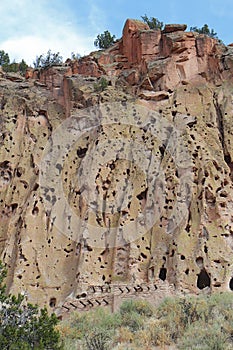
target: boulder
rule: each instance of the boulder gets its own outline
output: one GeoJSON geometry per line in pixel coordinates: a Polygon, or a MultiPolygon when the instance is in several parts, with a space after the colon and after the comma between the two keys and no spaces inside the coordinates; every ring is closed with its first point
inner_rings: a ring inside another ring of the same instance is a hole
{"type": "Polygon", "coordinates": [[[187,25],[185,24],[166,24],[163,30],[163,33],[170,33],[180,31],[185,31],[187,29],[187,25]]]}

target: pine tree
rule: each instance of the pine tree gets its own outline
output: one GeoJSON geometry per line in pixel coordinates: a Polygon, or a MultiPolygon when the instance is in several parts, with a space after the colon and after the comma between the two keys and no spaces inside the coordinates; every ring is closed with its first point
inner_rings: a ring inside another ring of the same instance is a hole
{"type": "Polygon", "coordinates": [[[111,33],[107,30],[108,31],[104,31],[104,33],[97,35],[97,37],[94,43],[95,46],[100,48],[101,49],[106,49],[113,45],[115,41],[115,35],[111,35],[111,33]]]}
{"type": "Polygon", "coordinates": [[[0,263],[0,349],[11,350],[28,350],[32,349],[37,350],[47,349],[60,350],[63,348],[60,342],[60,334],[55,328],[58,320],[55,314],[49,315],[46,308],[40,309],[36,306],[28,303],[25,301],[25,297],[19,294],[17,297],[6,293],[6,286],[4,283],[7,271],[1,261],[0,263]]]}

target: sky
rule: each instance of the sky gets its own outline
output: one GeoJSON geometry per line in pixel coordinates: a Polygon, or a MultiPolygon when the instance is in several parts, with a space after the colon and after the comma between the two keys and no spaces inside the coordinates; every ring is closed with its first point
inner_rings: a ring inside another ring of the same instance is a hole
{"type": "Polygon", "coordinates": [[[220,39],[226,44],[233,43],[233,0],[197,0],[193,1],[177,0],[84,0],[0,0],[0,22],[2,23],[0,31],[0,49],[8,53],[11,61],[19,62],[23,59],[32,66],[34,59],[41,54],[46,54],[49,49],[54,53],[60,52],[64,61],[71,56],[72,51],[76,54],[85,55],[96,49],[93,43],[97,35],[108,30],[118,38],[122,37],[122,29],[127,18],[141,19],[146,13],[148,17],[154,17],[165,23],[184,23],[190,26],[202,27],[204,24],[208,24],[210,29],[214,29],[220,39]]]}

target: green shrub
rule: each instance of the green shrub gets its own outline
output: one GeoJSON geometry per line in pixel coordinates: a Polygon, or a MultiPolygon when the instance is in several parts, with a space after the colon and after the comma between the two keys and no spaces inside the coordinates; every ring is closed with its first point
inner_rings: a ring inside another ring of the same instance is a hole
{"type": "Polygon", "coordinates": [[[154,312],[153,308],[151,304],[145,300],[141,300],[137,299],[139,300],[127,300],[122,303],[120,307],[120,314],[123,315],[129,313],[135,312],[141,315],[148,317],[152,316],[154,312]]]}
{"type": "Polygon", "coordinates": [[[95,331],[93,332],[92,332],[85,337],[86,342],[86,346],[88,350],[108,350],[109,348],[109,342],[110,338],[108,334],[107,334],[103,331],[95,331]]]}
{"type": "Polygon", "coordinates": [[[59,65],[63,63],[62,62],[63,59],[59,52],[55,53],[52,53],[51,50],[49,50],[46,55],[41,55],[36,57],[35,61],[33,62],[34,68],[38,69],[39,68],[47,68],[55,65],[59,65]]]}
{"type": "Polygon", "coordinates": [[[19,72],[19,64],[14,61],[12,63],[6,64],[3,66],[3,70],[6,72],[10,72],[15,73],[19,72]]]}
{"type": "Polygon", "coordinates": [[[146,318],[151,317],[153,313],[153,309],[152,307],[147,301],[143,300],[127,300],[122,303],[122,304],[120,308],[121,322],[122,325],[128,327],[131,331],[135,332],[143,328],[144,322],[146,318]]]}
{"type": "Polygon", "coordinates": [[[117,344],[117,349],[142,349],[146,348],[150,349],[153,346],[163,347],[167,345],[174,345],[183,350],[189,349],[214,350],[229,350],[233,348],[233,293],[222,293],[209,296],[190,297],[192,296],[166,298],[155,310],[146,300],[127,300],[122,303],[118,312],[112,313],[105,309],[101,308],[85,313],[75,313],[66,325],[63,323],[63,332],[61,327],[62,334],[67,334],[66,338],[73,339],[80,339],[79,347],[75,347],[81,349],[81,343],[88,350],[107,349],[117,344]]]}
{"type": "MultiPolygon", "coordinates": [[[[212,320],[215,320],[215,324],[221,325],[221,335],[225,333],[225,338],[230,338],[233,333],[233,295],[229,293],[224,293],[220,294],[214,294],[209,297],[193,297],[187,296],[184,298],[167,298],[158,306],[156,313],[157,318],[160,322],[160,326],[166,334],[166,336],[170,343],[176,342],[181,339],[188,329],[193,326],[198,327],[198,325],[206,325],[211,328],[212,320]]],[[[199,336],[202,336],[201,332],[199,336]]]]}
{"type": "Polygon", "coordinates": [[[231,293],[225,292],[220,294],[218,293],[212,294],[212,295],[206,298],[210,312],[210,313],[212,317],[212,313],[216,312],[221,314],[228,318],[229,316],[233,321],[233,311],[232,313],[233,307],[233,294],[231,293]]]}
{"type": "Polygon", "coordinates": [[[107,29],[104,33],[97,35],[97,37],[94,42],[94,45],[99,48],[102,49],[106,49],[113,45],[115,43],[115,39],[116,39],[115,35],[111,35],[111,34],[107,29]]]}
{"type": "Polygon", "coordinates": [[[163,22],[159,21],[157,18],[153,17],[147,18],[149,17],[145,14],[144,16],[141,16],[142,20],[147,24],[148,24],[149,28],[152,29],[157,29],[162,30],[164,26],[163,22]]]}
{"type": "Polygon", "coordinates": [[[123,314],[121,319],[122,323],[122,326],[128,327],[130,331],[134,332],[138,331],[138,330],[143,328],[144,323],[144,319],[141,315],[134,311],[133,311],[129,313],[125,313],[124,316],[123,314]]]}
{"type": "Polygon", "coordinates": [[[22,59],[23,60],[19,63],[15,62],[16,61],[10,62],[9,54],[4,51],[5,50],[0,50],[0,66],[2,66],[3,70],[3,71],[8,72],[20,73],[20,74],[24,75],[28,66],[24,60],[22,59]]]}
{"type": "Polygon", "coordinates": [[[0,50],[0,65],[3,67],[9,64],[10,62],[9,54],[4,51],[5,50],[0,50]]]}
{"type": "Polygon", "coordinates": [[[69,320],[68,325],[66,321],[60,324],[60,331],[65,334],[70,338],[82,339],[89,333],[93,330],[98,331],[103,331],[107,333],[113,333],[116,328],[120,326],[121,322],[120,315],[117,313],[112,313],[104,308],[97,308],[97,309],[84,313],[73,313],[69,320]],[[67,332],[67,326],[70,329],[67,332]]]}
{"type": "Polygon", "coordinates": [[[28,67],[27,63],[22,59],[22,60],[19,64],[19,70],[20,74],[24,75],[25,74],[28,67]]]}
{"type": "Polygon", "coordinates": [[[6,287],[3,282],[6,275],[6,270],[2,263],[0,263],[0,301],[1,305],[0,312],[0,349],[12,350],[17,349],[27,350],[31,349],[40,350],[51,349],[56,350],[64,348],[60,344],[60,334],[55,328],[58,322],[57,317],[53,314],[49,316],[46,308],[39,310],[37,306],[26,303],[22,295],[15,296],[6,294],[6,287]]]}
{"type": "Polygon", "coordinates": [[[170,343],[176,342],[182,335],[186,330],[188,326],[194,322],[203,320],[207,321],[209,316],[209,310],[207,300],[202,298],[194,297],[190,297],[188,296],[184,298],[167,298],[161,303],[157,309],[156,314],[157,317],[160,322],[160,326],[166,334],[166,338],[169,339],[170,343]]]}
{"type": "Polygon", "coordinates": [[[190,27],[190,31],[194,32],[198,32],[200,34],[204,34],[212,38],[214,38],[218,39],[217,34],[213,29],[209,29],[209,28],[207,24],[204,24],[203,27],[199,28],[195,26],[194,27],[190,27]]]}
{"type": "Polygon", "coordinates": [[[97,92],[101,92],[105,90],[108,86],[108,81],[105,79],[107,78],[101,77],[99,81],[96,83],[94,83],[94,90],[97,92]]]}
{"type": "Polygon", "coordinates": [[[184,317],[182,305],[179,298],[166,298],[159,306],[156,312],[156,316],[159,320],[160,322],[160,326],[167,335],[165,336],[169,339],[169,343],[172,343],[176,341],[180,336],[183,332],[186,326],[184,321],[184,317]]]}
{"type": "Polygon", "coordinates": [[[187,330],[183,335],[179,343],[179,349],[184,350],[188,350],[186,349],[193,350],[228,350],[232,349],[232,344],[229,343],[227,337],[225,333],[221,328],[221,324],[215,323],[211,324],[207,324],[204,322],[197,322],[190,326],[189,326],[187,330]]]}
{"type": "Polygon", "coordinates": [[[151,318],[146,322],[145,329],[150,337],[151,345],[156,346],[161,346],[168,345],[171,343],[170,336],[166,329],[161,321],[155,318],[151,318]]]}

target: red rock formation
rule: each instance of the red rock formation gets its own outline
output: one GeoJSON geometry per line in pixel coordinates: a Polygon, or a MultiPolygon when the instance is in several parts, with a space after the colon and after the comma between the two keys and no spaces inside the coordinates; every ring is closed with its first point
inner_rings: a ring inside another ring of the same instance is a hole
{"type": "MultiPolygon", "coordinates": [[[[123,37],[108,49],[95,52],[78,60],[67,60],[66,67],[55,67],[39,71],[27,70],[26,79],[33,78],[52,91],[52,96],[66,109],[66,116],[70,115],[70,111],[77,103],[70,100],[72,85],[71,75],[96,78],[97,79],[103,75],[113,80],[115,85],[117,79],[128,86],[139,96],[145,96],[153,101],[157,98],[156,92],[163,91],[172,91],[179,86],[185,85],[192,82],[201,83],[211,82],[218,85],[221,80],[232,79],[230,70],[233,65],[231,47],[219,44],[218,40],[204,35],[192,32],[185,32],[186,25],[172,24],[167,24],[163,31],[149,29],[148,25],[140,21],[128,19],[125,24],[123,31],[123,37]],[[143,91],[148,89],[151,93],[143,91]]],[[[79,103],[80,107],[91,105],[93,101],[81,88],[79,103]]]]}
{"type": "Polygon", "coordinates": [[[224,54],[225,50],[224,46],[220,45],[217,40],[197,33],[189,32],[185,32],[186,25],[172,24],[167,24],[163,31],[157,30],[150,30],[147,24],[140,21],[128,19],[124,26],[122,39],[109,49],[103,52],[94,53],[88,60],[88,65],[81,61],[81,67],[74,72],[85,75],[89,74],[97,77],[104,73],[110,76],[121,76],[123,71],[124,77],[129,84],[138,84],[141,80],[143,86],[153,90],[174,89],[174,87],[187,81],[193,80],[202,82],[206,81],[215,81],[221,78],[222,69],[220,56],[224,54]],[[148,85],[148,76],[151,82],[148,85]]]}
{"type": "Polygon", "coordinates": [[[178,31],[185,31],[187,29],[187,25],[185,24],[166,24],[164,29],[163,32],[164,33],[170,33],[178,31]]]}
{"type": "Polygon", "coordinates": [[[70,60],[66,62],[67,68],[62,70],[56,69],[48,69],[38,75],[38,71],[27,71],[26,77],[39,79],[40,83],[44,84],[53,91],[53,96],[58,98],[61,104],[65,105],[64,96],[68,94],[57,90],[64,88],[63,79],[77,74],[88,77],[89,76],[97,78],[105,75],[122,79],[131,86],[140,85],[141,88],[154,91],[167,90],[171,90],[180,85],[193,81],[204,83],[207,81],[215,83],[222,79],[226,79],[228,67],[232,66],[232,60],[230,52],[228,54],[227,48],[220,44],[217,40],[201,34],[190,32],[185,32],[186,25],[182,24],[167,24],[163,31],[149,29],[148,25],[138,20],[127,19],[123,31],[123,37],[115,44],[107,50],[94,52],[90,55],[74,61],[70,60]]]}

